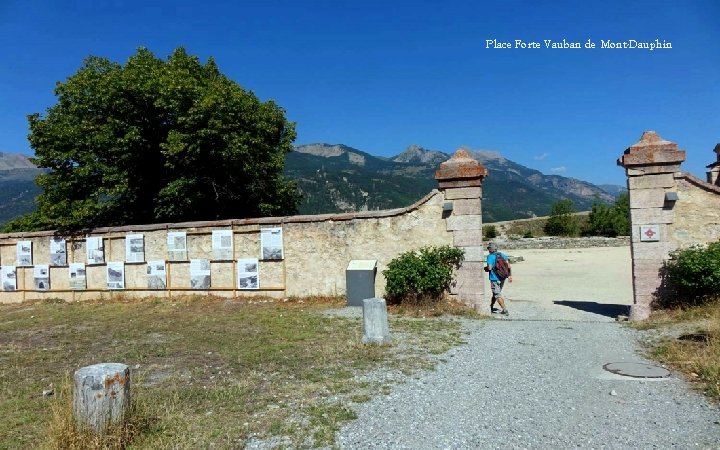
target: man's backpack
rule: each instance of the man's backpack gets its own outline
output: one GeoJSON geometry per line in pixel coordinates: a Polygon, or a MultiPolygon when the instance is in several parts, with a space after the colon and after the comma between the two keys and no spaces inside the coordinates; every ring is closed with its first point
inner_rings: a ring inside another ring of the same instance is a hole
{"type": "Polygon", "coordinates": [[[493,269],[498,278],[501,280],[508,278],[511,274],[510,268],[506,257],[498,252],[496,255],[494,267],[493,269]]]}

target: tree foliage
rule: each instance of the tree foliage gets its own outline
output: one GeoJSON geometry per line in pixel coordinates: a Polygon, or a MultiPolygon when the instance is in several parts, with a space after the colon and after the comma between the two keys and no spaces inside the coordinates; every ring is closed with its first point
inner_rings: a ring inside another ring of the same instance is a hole
{"type": "Polygon", "coordinates": [[[11,223],[10,229],[40,229],[49,227],[65,230],[102,226],[158,222],[253,217],[295,213],[299,200],[296,185],[282,176],[285,154],[291,151],[295,133],[294,124],[286,120],[284,110],[271,101],[263,102],[221,73],[212,58],[204,64],[179,47],[165,60],[157,58],[147,49],[141,48],[123,65],[98,57],[88,57],[78,71],[56,87],[57,104],[49,108],[44,117],[37,113],[29,116],[31,145],[35,152],[34,164],[50,171],[38,177],[37,183],[44,190],[38,198],[38,212],[11,223]]]}
{"type": "Polygon", "coordinates": [[[578,236],[580,229],[579,223],[575,214],[575,210],[571,199],[564,199],[553,204],[551,213],[544,227],[545,233],[551,236],[578,236]]]}
{"type": "Polygon", "coordinates": [[[665,266],[669,288],[664,293],[663,303],[668,306],[682,305],[686,306],[702,304],[720,297],[720,242],[715,242],[705,246],[696,246],[672,252],[665,266]]]}
{"type": "Polygon", "coordinates": [[[630,234],[630,222],[629,199],[628,193],[623,193],[617,199],[614,205],[610,206],[600,202],[597,198],[593,204],[592,209],[589,215],[588,234],[614,237],[619,235],[626,236],[630,234]]]}
{"type": "Polygon", "coordinates": [[[453,273],[461,264],[464,259],[464,250],[455,247],[442,246],[438,247],[425,247],[418,250],[404,253],[391,261],[383,272],[386,279],[386,300],[390,303],[416,302],[425,300],[436,301],[441,299],[445,291],[449,289],[453,273]]]}

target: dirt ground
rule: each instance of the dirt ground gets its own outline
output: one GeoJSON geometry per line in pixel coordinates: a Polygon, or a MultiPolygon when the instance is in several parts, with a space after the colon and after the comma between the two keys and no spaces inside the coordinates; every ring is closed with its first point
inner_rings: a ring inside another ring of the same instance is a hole
{"type": "MultiPolygon", "coordinates": [[[[523,261],[512,264],[513,283],[506,283],[503,292],[513,319],[539,320],[614,320],[619,314],[626,314],[632,302],[632,280],[630,246],[623,247],[604,247],[573,249],[535,249],[499,250],[512,257],[523,257],[523,261]]],[[[491,296],[489,283],[485,283],[485,293],[488,303],[491,296]]]]}

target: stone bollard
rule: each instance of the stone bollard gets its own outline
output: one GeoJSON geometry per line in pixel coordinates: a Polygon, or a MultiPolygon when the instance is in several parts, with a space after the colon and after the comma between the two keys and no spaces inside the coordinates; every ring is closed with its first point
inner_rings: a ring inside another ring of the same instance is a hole
{"type": "Polygon", "coordinates": [[[389,327],[388,322],[386,302],[384,298],[371,298],[363,300],[363,343],[382,344],[390,342],[389,327]]]}
{"type": "Polygon", "coordinates": [[[127,365],[118,363],[103,363],[89,366],[78,369],[74,375],[74,386],[73,409],[75,419],[78,424],[88,426],[98,433],[104,433],[108,426],[122,423],[130,400],[130,371],[127,365]]]}

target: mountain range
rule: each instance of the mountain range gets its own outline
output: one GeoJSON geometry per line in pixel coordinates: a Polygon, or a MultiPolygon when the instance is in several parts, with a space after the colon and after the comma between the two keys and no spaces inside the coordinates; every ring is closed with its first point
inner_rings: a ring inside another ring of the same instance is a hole
{"type": "Polygon", "coordinates": [[[0,152],[0,226],[11,219],[35,210],[35,198],[41,191],[34,181],[36,176],[42,172],[31,162],[27,156],[21,154],[0,152]]]}
{"type": "MultiPolygon", "coordinates": [[[[440,164],[450,158],[450,154],[413,145],[391,158],[379,157],[342,144],[321,144],[298,145],[286,156],[285,175],[297,181],[303,197],[299,213],[304,214],[316,214],[397,208],[410,205],[437,187],[434,174],[440,164]]],[[[576,211],[589,210],[595,198],[610,204],[624,187],[611,185],[597,186],[580,180],[554,175],[547,175],[504,158],[500,153],[491,151],[470,151],[471,155],[488,169],[489,174],[483,183],[483,219],[485,223],[548,215],[554,203],[565,198],[572,200],[576,211]]],[[[34,200],[41,190],[33,181],[42,170],[34,166],[26,155],[0,152],[0,226],[12,218],[33,211],[36,207],[34,200]]]]}
{"type": "MultiPolygon", "coordinates": [[[[434,174],[440,164],[452,156],[442,151],[424,149],[417,145],[411,145],[403,152],[391,158],[378,157],[342,144],[309,144],[295,147],[295,151],[287,155],[285,172],[287,176],[297,181],[303,196],[300,213],[310,214],[396,208],[412,204],[437,186],[434,174]]],[[[563,199],[570,199],[577,211],[589,210],[596,198],[606,203],[612,203],[624,187],[609,185],[601,187],[577,179],[555,175],[547,175],[509,160],[496,151],[469,151],[471,156],[481,162],[490,172],[483,182],[483,222],[491,222],[548,215],[554,203],[563,199]]]]}

